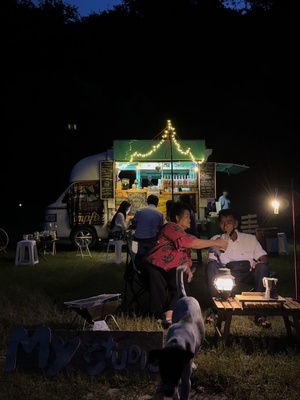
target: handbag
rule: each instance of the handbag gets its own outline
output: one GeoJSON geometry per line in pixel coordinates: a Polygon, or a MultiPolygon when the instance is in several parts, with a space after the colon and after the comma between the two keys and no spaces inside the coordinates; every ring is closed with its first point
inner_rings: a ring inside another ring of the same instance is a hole
{"type": "Polygon", "coordinates": [[[249,272],[251,268],[251,264],[250,264],[249,260],[242,260],[240,261],[232,261],[226,264],[226,267],[229,268],[232,273],[238,272],[237,273],[245,272],[249,272]]]}

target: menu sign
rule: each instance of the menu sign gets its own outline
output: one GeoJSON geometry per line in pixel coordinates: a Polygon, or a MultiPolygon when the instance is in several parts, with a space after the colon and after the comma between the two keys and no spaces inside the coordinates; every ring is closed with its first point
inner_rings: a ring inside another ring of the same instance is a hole
{"type": "Polygon", "coordinates": [[[109,161],[101,161],[100,164],[100,196],[102,200],[114,198],[114,173],[113,162],[109,161]]]}
{"type": "Polygon", "coordinates": [[[200,165],[200,198],[215,198],[216,196],[216,187],[215,183],[216,179],[216,164],[212,162],[205,162],[200,165]]]}
{"type": "Polygon", "coordinates": [[[146,197],[146,191],[142,191],[144,192],[136,192],[130,193],[132,192],[127,192],[128,196],[128,200],[131,204],[131,209],[129,215],[134,215],[136,211],[140,208],[145,207],[147,204],[146,197]]]}

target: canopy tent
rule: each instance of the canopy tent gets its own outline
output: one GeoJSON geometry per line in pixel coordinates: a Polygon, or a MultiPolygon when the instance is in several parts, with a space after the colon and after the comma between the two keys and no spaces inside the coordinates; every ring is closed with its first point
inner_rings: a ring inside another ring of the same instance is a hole
{"type": "Polygon", "coordinates": [[[249,167],[248,166],[235,164],[229,163],[216,163],[216,172],[218,172],[227,173],[228,175],[237,174],[249,169],[249,167]]]}

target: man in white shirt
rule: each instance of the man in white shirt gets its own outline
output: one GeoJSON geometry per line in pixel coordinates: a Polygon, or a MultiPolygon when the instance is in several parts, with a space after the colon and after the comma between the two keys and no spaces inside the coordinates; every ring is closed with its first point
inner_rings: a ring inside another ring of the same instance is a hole
{"type": "MultiPolygon", "coordinates": [[[[218,293],[213,284],[213,280],[218,273],[219,268],[226,267],[230,268],[231,274],[235,277],[235,281],[237,286],[241,283],[253,285],[254,291],[261,292],[265,291],[263,284],[263,277],[268,277],[270,273],[268,265],[268,257],[267,253],[253,234],[242,233],[237,231],[238,224],[238,220],[234,213],[229,209],[220,210],[218,217],[220,228],[222,232],[229,234],[229,240],[227,249],[221,253],[218,248],[213,247],[209,248],[208,257],[208,262],[205,271],[208,289],[211,298],[218,297],[218,293]]],[[[262,327],[270,328],[270,324],[265,317],[258,317],[253,320],[262,327]]],[[[207,318],[207,322],[213,322],[216,318],[216,311],[212,302],[212,314],[207,318]]],[[[221,235],[216,235],[211,238],[213,241],[221,235]]]]}

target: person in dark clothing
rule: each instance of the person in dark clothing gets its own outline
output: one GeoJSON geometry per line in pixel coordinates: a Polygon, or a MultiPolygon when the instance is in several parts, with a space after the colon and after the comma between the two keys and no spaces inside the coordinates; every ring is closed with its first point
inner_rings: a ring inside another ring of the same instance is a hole
{"type": "Polygon", "coordinates": [[[144,256],[155,243],[157,239],[159,233],[163,226],[165,222],[164,218],[164,214],[157,208],[159,201],[159,197],[153,194],[150,194],[147,199],[147,203],[148,205],[137,210],[131,220],[131,228],[135,229],[134,240],[138,242],[138,249],[135,260],[137,265],[139,264],[144,256]]]}
{"type": "MultiPolygon", "coordinates": [[[[197,225],[196,212],[192,205],[190,195],[187,193],[183,193],[182,195],[181,193],[179,200],[184,203],[190,206],[191,212],[191,221],[190,228],[186,229],[186,233],[193,235],[199,238],[199,234],[198,232],[197,225]]],[[[197,262],[199,266],[202,266],[202,254],[201,249],[197,249],[197,262]]]]}
{"type": "Polygon", "coordinates": [[[172,206],[174,202],[174,201],[170,199],[166,201],[166,221],[168,222],[170,219],[170,211],[172,206]]]}
{"type": "Polygon", "coordinates": [[[207,204],[207,206],[205,210],[205,217],[209,217],[211,212],[216,212],[216,200],[214,199],[210,199],[207,204]]]}

